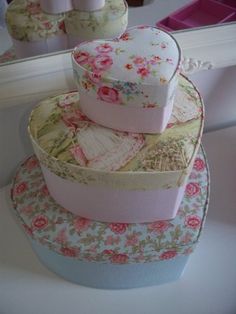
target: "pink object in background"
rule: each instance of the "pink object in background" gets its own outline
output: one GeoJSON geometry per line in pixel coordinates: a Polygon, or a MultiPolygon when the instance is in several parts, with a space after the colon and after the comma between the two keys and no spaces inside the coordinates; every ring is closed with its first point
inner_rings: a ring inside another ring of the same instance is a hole
{"type": "Polygon", "coordinates": [[[219,1],[215,0],[194,0],[189,4],[172,13],[167,17],[156,23],[156,26],[160,27],[168,31],[179,30],[184,29],[204,26],[228,22],[236,20],[236,5],[234,1],[228,0],[219,1]]]}

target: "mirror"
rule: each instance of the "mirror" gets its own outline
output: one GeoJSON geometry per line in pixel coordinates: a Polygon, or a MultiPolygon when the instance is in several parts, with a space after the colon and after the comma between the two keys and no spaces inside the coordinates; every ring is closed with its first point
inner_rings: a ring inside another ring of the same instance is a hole
{"type": "MultiPolygon", "coordinates": [[[[194,1],[186,0],[166,1],[158,0],[144,0],[143,6],[133,7],[129,6],[128,11],[128,27],[140,24],[157,25],[171,32],[180,32],[190,30],[201,27],[209,27],[225,23],[236,23],[236,0],[196,0],[194,1]]],[[[67,20],[67,27],[68,31],[71,35],[65,35],[59,43],[54,41],[47,42],[43,41],[43,45],[31,45],[24,46],[24,40],[17,41],[18,47],[17,54],[12,45],[15,40],[9,35],[8,31],[3,22],[3,16],[4,12],[7,8],[7,0],[0,0],[0,65],[6,64],[10,62],[18,62],[24,60],[29,57],[37,58],[41,55],[45,55],[45,53],[58,53],[72,48],[80,41],[95,38],[89,32],[89,26],[104,35],[104,30],[100,28],[97,22],[93,17],[93,14],[98,14],[97,11],[92,12],[70,11],[66,12],[67,20]],[[80,28],[77,25],[78,17],[86,21],[80,28]],[[74,29],[77,27],[77,32],[80,32],[80,36],[75,36],[74,29]]],[[[13,0],[18,2],[18,7],[14,13],[23,11],[21,7],[27,3],[28,14],[40,14],[42,11],[38,1],[47,6],[50,2],[54,4],[60,0],[13,0]]],[[[50,15],[50,21],[41,21],[47,29],[49,25],[59,25],[60,33],[64,32],[65,24],[63,20],[62,14],[50,15]]],[[[115,25],[114,20],[114,16],[120,9],[119,7],[123,0],[106,0],[106,6],[109,4],[113,9],[113,16],[112,25],[115,25]]],[[[125,21],[124,18],[116,22],[118,28],[111,34],[118,34],[125,29],[125,21]]],[[[18,15],[13,15],[11,20],[12,28],[19,37],[19,30],[16,25],[20,21],[16,20],[18,15]]],[[[39,35],[36,39],[44,36],[42,30],[39,35]]],[[[85,3],[89,0],[79,0],[85,3]]],[[[25,23],[23,18],[19,23],[25,23]]],[[[55,10],[53,6],[48,9],[55,10]]],[[[96,0],[96,3],[103,0],[96,0]]],[[[12,6],[12,2],[7,10],[12,6]]],[[[31,34],[32,41],[34,36],[31,34]]],[[[9,3],[13,1],[8,0],[9,3]]],[[[38,24],[39,28],[42,26],[38,24]]]]}

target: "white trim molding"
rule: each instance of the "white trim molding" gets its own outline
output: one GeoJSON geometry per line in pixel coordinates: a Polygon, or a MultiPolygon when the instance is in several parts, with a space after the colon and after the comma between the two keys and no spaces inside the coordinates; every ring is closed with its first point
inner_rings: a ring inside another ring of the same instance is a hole
{"type": "Polygon", "coordinates": [[[204,70],[209,70],[213,68],[213,64],[211,62],[207,61],[203,61],[192,58],[184,57],[182,61],[182,65],[181,66],[182,70],[181,72],[186,75],[188,75],[204,70]]]}
{"type": "MultiPolygon", "coordinates": [[[[62,91],[75,88],[73,77],[70,51],[60,53],[52,54],[10,63],[5,65],[0,66],[0,109],[23,104],[33,101],[37,101],[42,98],[62,91]]],[[[174,37],[178,40],[184,56],[183,69],[184,73],[191,74],[200,71],[214,68],[218,68],[236,65],[236,22],[223,25],[206,28],[195,29],[173,33],[174,37]]]]}

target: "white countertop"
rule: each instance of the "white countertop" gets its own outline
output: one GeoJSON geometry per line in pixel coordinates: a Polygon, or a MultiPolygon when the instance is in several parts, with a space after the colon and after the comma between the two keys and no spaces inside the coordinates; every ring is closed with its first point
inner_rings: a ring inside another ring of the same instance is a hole
{"type": "Polygon", "coordinates": [[[192,255],[183,277],[179,281],[161,286],[126,290],[100,290],[79,286],[63,280],[47,270],[37,259],[21,229],[17,224],[9,209],[9,201],[7,195],[9,188],[2,189],[0,195],[0,314],[63,314],[67,313],[94,314],[117,314],[124,313],[147,314],[170,314],[174,313],[189,314],[236,314],[236,308],[236,166],[236,127],[205,134],[203,140],[204,146],[208,157],[211,173],[211,192],[209,212],[200,242],[196,250],[192,255]]]}

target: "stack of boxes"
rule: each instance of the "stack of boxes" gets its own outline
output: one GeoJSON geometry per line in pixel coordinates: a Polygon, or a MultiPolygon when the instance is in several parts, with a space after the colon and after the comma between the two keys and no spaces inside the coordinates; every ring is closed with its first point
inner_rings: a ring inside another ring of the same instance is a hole
{"type": "Polygon", "coordinates": [[[204,107],[199,93],[191,82],[180,74],[180,49],[174,38],[165,32],[151,26],[137,26],[127,31],[118,39],[112,41],[96,40],[79,44],[72,53],[72,61],[75,79],[79,92],[70,92],[43,100],[31,113],[28,130],[36,156],[32,156],[23,163],[17,173],[12,188],[12,199],[16,213],[29,237],[35,252],[47,267],[66,279],[81,284],[101,288],[128,288],[165,283],[179,278],[199,238],[207,212],[209,191],[209,176],[204,153],[200,147],[204,118],[204,107]]]}

